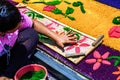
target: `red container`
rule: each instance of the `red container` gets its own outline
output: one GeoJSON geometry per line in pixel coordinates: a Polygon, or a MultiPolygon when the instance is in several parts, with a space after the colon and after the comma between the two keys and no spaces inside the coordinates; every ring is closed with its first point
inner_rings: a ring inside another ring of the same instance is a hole
{"type": "Polygon", "coordinates": [[[14,80],[20,80],[21,77],[25,74],[30,71],[37,71],[44,70],[45,71],[45,75],[43,79],[43,80],[46,79],[48,73],[46,68],[44,66],[37,64],[31,64],[24,66],[17,71],[14,77],[14,80]]]}

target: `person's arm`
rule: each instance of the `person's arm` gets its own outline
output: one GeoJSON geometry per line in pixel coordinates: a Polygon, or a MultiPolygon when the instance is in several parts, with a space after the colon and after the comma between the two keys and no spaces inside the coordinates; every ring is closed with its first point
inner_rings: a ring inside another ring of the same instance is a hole
{"type": "Polygon", "coordinates": [[[38,20],[34,19],[33,22],[34,29],[38,32],[43,34],[49,37],[55,41],[57,45],[63,48],[64,46],[64,44],[69,43],[71,44],[72,42],[72,44],[77,42],[76,39],[78,37],[73,34],[70,34],[69,32],[65,34],[61,35],[59,35],[50,30],[46,27],[44,26],[46,25],[44,25],[40,22],[38,20]]]}

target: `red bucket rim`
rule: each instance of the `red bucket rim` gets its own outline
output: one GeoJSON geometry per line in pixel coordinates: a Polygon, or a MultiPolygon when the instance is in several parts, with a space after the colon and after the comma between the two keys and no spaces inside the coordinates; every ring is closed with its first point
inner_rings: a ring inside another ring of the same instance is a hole
{"type": "MultiPolygon", "coordinates": [[[[14,80],[18,80],[20,78],[17,77],[20,71],[24,69],[25,68],[29,67],[33,67],[37,66],[43,68],[45,72],[45,75],[43,79],[45,79],[46,78],[48,73],[46,68],[43,66],[39,64],[30,64],[22,67],[15,73],[14,80]]],[[[26,71],[26,73],[27,73],[27,72],[26,71]]],[[[23,75],[23,74],[22,73],[22,75],[23,75]]],[[[20,75],[20,77],[21,77],[21,76],[20,75]]]]}

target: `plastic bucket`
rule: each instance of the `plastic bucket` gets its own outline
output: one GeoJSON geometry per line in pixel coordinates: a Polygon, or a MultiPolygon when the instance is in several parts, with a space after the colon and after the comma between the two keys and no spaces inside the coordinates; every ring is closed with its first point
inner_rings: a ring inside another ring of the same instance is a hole
{"type": "Polygon", "coordinates": [[[37,64],[31,64],[24,66],[21,68],[15,73],[14,80],[20,80],[21,77],[28,72],[33,71],[37,71],[44,70],[45,74],[44,78],[41,80],[45,80],[47,76],[48,73],[46,68],[44,66],[37,64]]]}

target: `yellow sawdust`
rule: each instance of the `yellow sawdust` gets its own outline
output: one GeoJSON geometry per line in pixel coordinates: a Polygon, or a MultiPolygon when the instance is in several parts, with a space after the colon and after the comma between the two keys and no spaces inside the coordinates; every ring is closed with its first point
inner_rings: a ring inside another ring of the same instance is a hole
{"type": "MultiPolygon", "coordinates": [[[[120,9],[117,9],[112,7],[98,2],[94,0],[65,0],[67,1],[73,3],[71,2],[79,1],[83,2],[84,7],[86,12],[85,14],[82,13],[79,7],[74,7],[71,5],[69,5],[63,2],[59,5],[56,5],[56,7],[60,9],[61,9],[64,13],[67,7],[71,7],[74,8],[74,13],[72,14],[70,14],[70,16],[75,17],[76,20],[75,21],[71,21],[70,19],[63,17],[65,16],[60,15],[56,15],[50,12],[44,11],[43,12],[43,7],[46,5],[42,4],[28,4],[26,5],[44,14],[57,20],[78,30],[82,32],[87,33],[87,34],[97,38],[100,34],[103,34],[104,35],[103,44],[104,44],[112,48],[119,50],[120,48],[119,43],[120,45],[120,39],[118,38],[113,38],[109,37],[108,32],[111,27],[115,26],[112,22],[113,18],[117,16],[120,16],[120,9]]],[[[16,0],[20,2],[22,0],[16,0]]]]}

